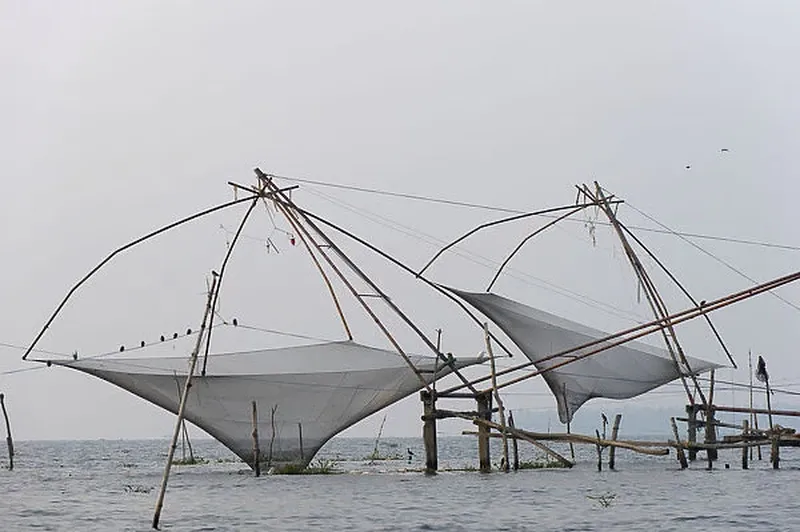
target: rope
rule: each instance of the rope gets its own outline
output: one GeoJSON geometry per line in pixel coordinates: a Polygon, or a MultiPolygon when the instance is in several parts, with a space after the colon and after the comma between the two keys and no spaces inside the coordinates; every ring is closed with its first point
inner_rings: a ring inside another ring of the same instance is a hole
{"type": "MultiPolygon", "coordinates": [[[[522,210],[454,200],[449,200],[441,198],[400,192],[389,191],[372,188],[326,182],[289,176],[275,175],[275,177],[292,182],[311,184],[320,186],[387,196],[461,207],[480,209],[511,214],[523,214],[522,210]]],[[[640,231],[717,241],[769,248],[796,251],[800,251],[800,246],[775,243],[733,237],[687,232],[680,232],[664,228],[660,229],[649,227],[627,226],[631,229],[640,231]]],[[[595,225],[609,226],[609,222],[595,221],[595,225]]],[[[573,223],[584,223],[576,220],[569,220],[573,223]]],[[[552,215],[542,215],[542,217],[552,218],[552,215]]]]}

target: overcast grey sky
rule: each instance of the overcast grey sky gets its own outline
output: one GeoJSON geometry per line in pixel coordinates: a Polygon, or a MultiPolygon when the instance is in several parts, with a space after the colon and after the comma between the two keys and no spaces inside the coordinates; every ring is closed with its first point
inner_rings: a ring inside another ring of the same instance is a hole
{"type": "MultiPolygon", "coordinates": [[[[306,2],[29,2],[9,0],[0,3],[0,167],[4,173],[0,207],[2,263],[0,342],[28,344],[68,288],[111,249],[159,225],[231,197],[227,179],[250,182],[254,165],[278,174],[525,209],[573,202],[574,184],[597,179],[634,206],[680,230],[798,245],[796,150],[800,130],[799,5],[795,2],[306,2]]],[[[41,346],[60,352],[100,353],[194,325],[201,319],[205,273],[219,264],[225,249],[225,229],[234,229],[242,210],[206,221],[125,256],[79,294],[41,346]]],[[[618,246],[608,231],[599,227],[594,248],[582,223],[572,223],[531,245],[513,264],[518,277],[503,277],[497,291],[546,310],[608,330],[631,324],[625,317],[648,315],[618,246]],[[551,284],[617,307],[613,314],[555,292],[551,284]]],[[[1,376],[17,438],[124,438],[163,436],[170,432],[172,417],[108,384],[75,372],[55,368],[1,376]]],[[[283,328],[330,338],[340,334],[314,272],[263,214],[248,229],[223,299],[223,310],[262,327],[283,328]],[[285,253],[267,254],[261,240],[271,234],[285,253]]],[[[367,236],[419,268],[436,249],[419,232],[447,240],[499,213],[431,205],[306,186],[294,198],[367,236]],[[360,215],[329,202],[329,196],[355,206],[360,215]],[[405,224],[404,233],[389,229],[387,219],[405,224]],[[379,223],[364,217],[364,210],[382,215],[379,223]]],[[[798,311],[767,295],[719,314],[717,320],[739,362],[746,367],[748,348],[765,355],[777,384],[800,383],[798,311]]],[[[429,332],[443,326],[447,348],[468,356],[482,349],[480,334],[451,306],[367,255],[355,253],[429,332]]],[[[674,237],[641,234],[699,297],[708,300],[745,287],[748,282],[674,237]]],[[[702,241],[703,246],[760,281],[798,269],[797,252],[702,241]]],[[[438,281],[482,289],[494,272],[451,254],[431,272],[438,281]]],[[[528,383],[506,399],[511,407],[541,412],[539,429],[556,414],[542,383],[528,383]]],[[[478,237],[464,249],[498,261],[533,224],[478,237]]],[[[418,434],[420,404],[414,397],[388,410],[387,434],[418,434]]],[[[686,327],[686,346],[693,356],[724,361],[702,327],[686,327]]],[[[19,350],[0,349],[0,372],[35,366],[19,361],[19,350]]],[[[380,414],[348,431],[355,435],[374,435],[380,414]]],[[[641,404],[681,404],[680,395],[655,394],[641,404]]],[[[619,215],[632,224],[653,225],[625,206],[619,215]]],[[[684,305],[672,289],[664,289],[673,309],[684,305]]],[[[800,287],[780,292],[800,304],[800,287]]],[[[745,381],[747,371],[722,373],[745,381]]]]}

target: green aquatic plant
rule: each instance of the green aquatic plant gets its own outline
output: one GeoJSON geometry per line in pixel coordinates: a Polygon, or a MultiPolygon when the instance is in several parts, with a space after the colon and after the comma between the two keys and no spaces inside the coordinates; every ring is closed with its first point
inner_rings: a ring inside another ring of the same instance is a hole
{"type": "Polygon", "coordinates": [[[306,466],[301,465],[303,464],[292,463],[273,470],[273,474],[298,475],[315,475],[334,474],[342,472],[337,467],[336,461],[320,458],[306,466]]]}
{"type": "Polygon", "coordinates": [[[536,469],[559,468],[564,468],[568,467],[568,466],[559,461],[547,458],[541,458],[533,460],[519,462],[519,469],[536,469]]]}

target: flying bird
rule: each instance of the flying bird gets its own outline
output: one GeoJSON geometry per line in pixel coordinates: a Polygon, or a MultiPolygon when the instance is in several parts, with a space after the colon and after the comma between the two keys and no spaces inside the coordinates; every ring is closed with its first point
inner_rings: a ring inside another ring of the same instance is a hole
{"type": "Polygon", "coordinates": [[[729,152],[729,149],[727,148],[722,148],[721,147],[720,152],[723,153],[729,152]]]}
{"type": "Polygon", "coordinates": [[[691,169],[691,166],[690,165],[686,165],[685,168],[685,169],[689,170],[687,169],[691,169]]]}

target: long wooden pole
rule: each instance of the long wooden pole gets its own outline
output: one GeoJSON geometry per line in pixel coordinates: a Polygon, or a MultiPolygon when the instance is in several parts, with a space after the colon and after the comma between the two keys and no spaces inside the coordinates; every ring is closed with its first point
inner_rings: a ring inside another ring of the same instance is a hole
{"type": "Polygon", "coordinates": [[[601,208],[608,218],[618,237],[633,269],[645,291],[645,295],[655,317],[663,319],[666,326],[660,329],[666,346],[675,365],[690,402],[694,404],[694,399],[687,383],[681,363],[687,368],[703,403],[705,403],[705,399],[696,378],[692,372],[673,327],[668,318],[669,312],[656,287],[624,233],[616,216],[610,207],[599,183],[595,182],[596,195],[592,195],[587,186],[582,190],[586,196],[598,202],[601,208]]]}
{"type": "Polygon", "coordinates": [[[190,366],[183,389],[177,414],[177,418],[170,446],[152,523],[152,529],[158,529],[159,522],[172,463],[177,446],[177,440],[181,429],[185,408],[202,343],[205,336],[206,328],[212,308],[212,302],[217,283],[217,274],[212,272],[213,279],[208,295],[207,303],[197,341],[190,358],[190,366]]]}
{"type": "Polygon", "coordinates": [[[147,240],[181,225],[223,209],[245,202],[250,201],[256,196],[248,196],[213,207],[189,216],[162,227],[124,245],[115,250],[99,263],[73,286],[59,304],[23,355],[22,359],[25,360],[33,350],[58,315],[71,297],[81,286],[117,255],[147,240]]]}
{"type": "MultiPolygon", "coordinates": [[[[667,317],[673,326],[696,318],[706,313],[714,311],[775,289],[781,286],[800,280],[800,271],[795,273],[774,279],[770,281],[723,297],[708,303],[701,307],[694,307],[678,312],[667,317]]],[[[585,344],[549,355],[538,360],[536,364],[548,361],[596,346],[600,347],[582,355],[576,356],[564,363],[570,363],[653,333],[665,326],[665,319],[658,319],[594,340],[585,344]],[[611,343],[607,342],[616,339],[622,339],[611,343]]],[[[532,366],[534,362],[529,361],[496,372],[498,377],[532,366]]],[[[530,378],[555,368],[555,366],[540,371],[533,372],[519,379],[500,384],[499,388],[530,378]]],[[[465,387],[464,385],[457,385],[439,393],[439,397],[445,397],[465,387]]],[[[491,376],[485,376],[471,381],[472,385],[489,380],[491,376]]]]}
{"type": "Polygon", "coordinates": [[[509,452],[506,425],[506,419],[504,405],[497,388],[496,375],[496,368],[495,359],[491,343],[488,323],[484,323],[485,341],[490,361],[492,376],[493,395],[498,407],[501,429],[503,449],[503,458],[504,462],[502,468],[504,472],[509,472],[509,452]]]}
{"type": "Polygon", "coordinates": [[[0,407],[2,407],[2,411],[5,421],[7,432],[7,438],[6,438],[8,450],[9,458],[9,470],[13,470],[14,464],[14,448],[13,441],[9,419],[4,401],[5,397],[4,393],[0,393],[0,407]]]}
{"type": "MultiPolygon", "coordinates": [[[[800,279],[800,272],[793,274],[728,296],[707,304],[702,308],[689,309],[670,316],[663,320],[659,320],[633,328],[638,332],[629,336],[625,336],[628,332],[617,333],[598,340],[545,357],[537,361],[539,363],[584,349],[588,346],[602,344],[598,347],[579,355],[575,355],[569,359],[540,370],[531,372],[527,374],[498,385],[498,389],[529,379],[580,360],[655,332],[647,328],[656,326],[656,331],[666,321],[670,321],[673,326],[696,318],[706,312],[710,312],[774,289],[782,285],[800,279]],[[623,339],[611,342],[607,341],[613,338],[619,338],[624,335],[623,339]]],[[[520,366],[527,367],[533,364],[532,362],[498,372],[498,376],[513,369],[521,369],[520,366]]],[[[442,392],[439,396],[444,396],[446,392],[442,392]]]]}

